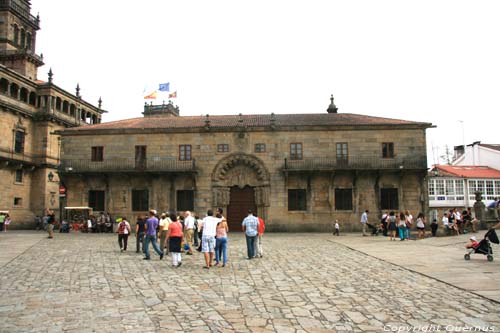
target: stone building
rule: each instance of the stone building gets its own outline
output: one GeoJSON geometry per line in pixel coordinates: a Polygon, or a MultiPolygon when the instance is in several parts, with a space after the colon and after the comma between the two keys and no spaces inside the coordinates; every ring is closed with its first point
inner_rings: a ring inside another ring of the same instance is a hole
{"type": "Polygon", "coordinates": [[[58,135],[53,135],[53,131],[84,124],[100,124],[103,111],[82,100],[77,86],[76,96],[53,84],[53,75],[50,70],[47,83],[37,79],[37,69],[44,64],[43,58],[35,53],[36,37],[40,22],[39,18],[30,14],[31,5],[29,0],[6,0],[0,2],[0,130],[0,187],[2,191],[0,198],[0,209],[9,211],[13,219],[13,227],[32,225],[34,215],[41,215],[46,207],[59,211],[59,181],[57,173],[60,153],[60,141],[58,135]]]}
{"type": "Polygon", "coordinates": [[[408,210],[415,212],[428,210],[426,139],[426,129],[433,126],[429,123],[338,113],[332,98],[327,112],[306,114],[278,114],[179,116],[179,109],[170,102],[163,105],[145,105],[143,117],[62,130],[58,132],[62,138],[62,160],[60,172],[67,187],[68,205],[88,205],[99,211],[104,210],[115,216],[126,215],[131,221],[151,208],[163,211],[170,209],[181,211],[189,209],[203,216],[208,208],[223,207],[232,230],[240,230],[241,221],[249,208],[255,211],[266,220],[268,230],[283,231],[330,231],[332,219],[338,219],[344,230],[358,230],[360,213],[368,208],[372,221],[378,221],[382,210],[408,210]]]}

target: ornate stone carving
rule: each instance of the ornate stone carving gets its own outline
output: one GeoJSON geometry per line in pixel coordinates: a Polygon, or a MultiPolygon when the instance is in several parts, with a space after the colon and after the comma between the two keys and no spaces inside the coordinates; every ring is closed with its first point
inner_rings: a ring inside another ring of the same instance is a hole
{"type": "Polygon", "coordinates": [[[230,189],[227,187],[216,187],[218,188],[213,188],[213,205],[219,207],[224,207],[229,205],[230,193],[230,189]]]}
{"type": "Polygon", "coordinates": [[[270,188],[268,187],[259,187],[255,188],[255,197],[256,205],[259,206],[266,206],[266,207],[270,206],[270,202],[269,197],[270,188]]]}
{"type": "Polygon", "coordinates": [[[228,186],[235,185],[242,187],[246,185],[257,186],[269,183],[270,177],[268,172],[261,160],[254,156],[240,153],[236,153],[228,156],[219,162],[215,168],[211,179],[216,183],[218,182],[228,186]]]}

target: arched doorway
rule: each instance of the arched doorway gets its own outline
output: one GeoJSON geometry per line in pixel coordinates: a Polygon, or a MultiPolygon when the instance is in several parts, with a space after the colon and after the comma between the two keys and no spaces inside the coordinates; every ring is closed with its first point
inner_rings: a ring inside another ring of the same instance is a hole
{"type": "Polygon", "coordinates": [[[227,219],[229,226],[229,231],[241,231],[241,224],[243,219],[248,215],[247,213],[249,209],[256,213],[255,193],[253,188],[249,186],[245,186],[243,189],[237,186],[230,187],[230,198],[229,205],[227,208],[227,219]]]}
{"type": "Polygon", "coordinates": [[[242,153],[235,153],[227,156],[218,162],[212,174],[213,207],[219,207],[223,208],[231,231],[241,231],[241,224],[249,209],[266,219],[267,207],[269,207],[270,175],[262,161],[255,156],[242,153]]]}

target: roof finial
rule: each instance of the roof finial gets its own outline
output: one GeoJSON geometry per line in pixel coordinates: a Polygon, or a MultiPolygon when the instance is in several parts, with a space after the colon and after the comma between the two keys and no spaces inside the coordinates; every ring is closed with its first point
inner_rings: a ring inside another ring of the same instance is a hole
{"type": "Polygon", "coordinates": [[[98,108],[101,109],[102,103],[102,99],[103,98],[99,97],[98,104],[98,108]]]}
{"type": "Polygon", "coordinates": [[[53,73],[51,68],[50,67],[48,74],[48,82],[51,83],[52,83],[53,73]]]}
{"type": "Polygon", "coordinates": [[[81,97],[80,94],[80,90],[79,83],[77,83],[76,90],[76,97],[81,97]]]}
{"type": "Polygon", "coordinates": [[[331,103],[329,106],[327,110],[328,113],[337,113],[338,109],[335,105],[334,102],[334,98],[332,93],[331,95],[331,99],[330,97],[331,103]]]}

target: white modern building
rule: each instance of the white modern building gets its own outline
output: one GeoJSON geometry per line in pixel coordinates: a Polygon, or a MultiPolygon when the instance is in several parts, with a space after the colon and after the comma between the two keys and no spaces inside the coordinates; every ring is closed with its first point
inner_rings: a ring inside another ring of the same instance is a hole
{"type": "Polygon", "coordinates": [[[429,181],[428,185],[429,193],[429,206],[431,213],[431,217],[441,216],[444,211],[455,207],[461,209],[473,207],[475,200],[475,192],[479,190],[483,193],[483,201],[486,206],[493,201],[493,199],[500,196],[500,170],[495,169],[487,166],[470,166],[448,165],[434,165],[429,174],[429,181]]]}
{"type": "Polygon", "coordinates": [[[486,166],[500,170],[500,144],[483,144],[479,141],[478,141],[466,146],[457,146],[454,148],[455,152],[454,159],[451,165],[460,166],[486,166]]]}

